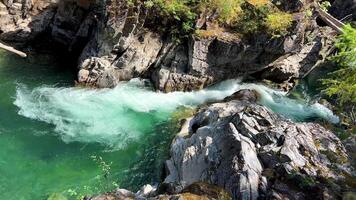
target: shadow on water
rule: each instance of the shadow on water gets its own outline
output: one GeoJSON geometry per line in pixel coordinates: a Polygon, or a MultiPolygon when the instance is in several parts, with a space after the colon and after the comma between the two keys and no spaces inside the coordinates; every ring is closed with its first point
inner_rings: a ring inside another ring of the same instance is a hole
{"type": "Polygon", "coordinates": [[[292,90],[288,96],[291,98],[297,99],[301,99],[307,102],[315,101],[321,99],[322,95],[323,86],[321,82],[321,79],[327,78],[329,73],[334,71],[336,67],[335,65],[330,62],[326,62],[317,67],[309,74],[301,80],[300,81],[298,85],[292,90]]]}

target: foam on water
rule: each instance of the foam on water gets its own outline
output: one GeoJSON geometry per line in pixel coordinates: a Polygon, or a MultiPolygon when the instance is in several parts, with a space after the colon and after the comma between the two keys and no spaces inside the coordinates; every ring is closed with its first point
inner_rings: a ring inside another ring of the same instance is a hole
{"type": "Polygon", "coordinates": [[[269,108],[275,112],[280,114],[285,117],[299,122],[310,121],[317,119],[323,119],[330,122],[335,124],[339,122],[339,117],[333,114],[331,110],[324,106],[318,103],[314,103],[310,104],[304,101],[290,98],[287,97],[285,92],[274,90],[262,85],[249,84],[246,88],[255,89],[260,95],[260,104],[261,104],[269,108]]]}
{"type": "Polygon", "coordinates": [[[143,134],[154,127],[156,124],[167,120],[172,112],[181,106],[196,106],[205,102],[213,100],[220,100],[228,96],[241,89],[256,89],[261,95],[260,103],[281,114],[289,118],[299,121],[317,118],[321,118],[336,123],[338,119],[331,111],[319,104],[308,105],[302,102],[287,98],[283,92],[273,90],[263,85],[251,84],[242,84],[237,80],[229,80],[210,88],[194,92],[184,92],[158,93],[142,86],[142,82],[136,79],[126,83],[122,83],[113,89],[60,88],[44,86],[36,88],[31,91],[23,85],[17,86],[16,99],[14,104],[19,107],[19,114],[29,118],[35,119],[55,125],[55,130],[65,142],[79,141],[80,142],[98,142],[109,146],[113,148],[122,148],[127,145],[130,141],[138,139],[143,134]]]}

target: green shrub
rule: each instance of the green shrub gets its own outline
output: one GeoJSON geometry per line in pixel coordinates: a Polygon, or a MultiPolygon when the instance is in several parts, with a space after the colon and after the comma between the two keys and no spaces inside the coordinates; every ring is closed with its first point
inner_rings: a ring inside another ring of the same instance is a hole
{"type": "Polygon", "coordinates": [[[247,1],[241,5],[242,11],[242,13],[235,27],[233,27],[236,31],[240,32],[246,35],[255,34],[265,30],[264,25],[264,19],[271,9],[269,4],[264,5],[260,4],[258,4],[255,2],[249,1],[247,1]]]}
{"type": "Polygon", "coordinates": [[[287,29],[291,26],[293,21],[293,17],[291,14],[282,12],[277,12],[275,13],[267,14],[265,23],[269,33],[273,35],[282,35],[287,33],[287,29]]]}
{"type": "Polygon", "coordinates": [[[177,39],[186,37],[190,34],[194,32],[194,28],[195,20],[197,16],[197,12],[195,12],[193,8],[196,6],[196,2],[193,0],[149,0],[144,2],[145,8],[153,9],[155,14],[158,14],[160,18],[170,22],[165,28],[169,31],[172,36],[177,39]]]}
{"type": "Polygon", "coordinates": [[[228,25],[232,25],[237,22],[238,18],[242,11],[241,6],[241,4],[245,1],[241,0],[203,0],[200,6],[200,10],[203,12],[207,12],[211,14],[212,14],[217,11],[218,15],[217,19],[219,23],[220,23],[228,25]]]}
{"type": "Polygon", "coordinates": [[[292,14],[280,11],[277,7],[268,0],[247,0],[241,5],[242,11],[235,26],[234,25],[233,29],[246,35],[262,33],[266,33],[272,36],[281,36],[287,34],[288,28],[292,25],[293,19],[292,14]]]}
{"type": "MultiPolygon", "coordinates": [[[[281,11],[269,0],[128,0],[128,6],[132,6],[138,3],[143,3],[145,7],[152,11],[156,22],[151,25],[156,26],[157,30],[167,32],[174,38],[178,40],[189,37],[193,33],[197,33],[195,29],[196,18],[202,13],[203,13],[210,17],[209,22],[213,24],[216,24],[224,29],[231,30],[236,33],[249,34],[254,34],[262,32],[266,32],[272,35],[281,35],[287,33],[287,30],[292,22],[292,15],[281,11]]],[[[198,33],[207,35],[216,33],[216,31],[210,32],[206,32],[198,30],[198,33]]],[[[112,2],[113,8],[114,8],[116,4],[112,2]]],[[[112,9],[114,11],[118,10],[112,9]]]]}

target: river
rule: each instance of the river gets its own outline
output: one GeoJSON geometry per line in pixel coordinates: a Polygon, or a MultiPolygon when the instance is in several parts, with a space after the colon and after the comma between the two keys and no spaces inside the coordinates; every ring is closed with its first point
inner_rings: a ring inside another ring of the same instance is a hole
{"type": "Polygon", "coordinates": [[[261,95],[260,103],[290,119],[297,121],[311,121],[319,118],[336,124],[338,119],[331,111],[317,103],[310,105],[301,100],[287,98],[283,92],[270,89],[266,86],[254,84],[243,84],[238,80],[229,80],[205,90],[194,92],[176,92],[167,94],[154,92],[145,82],[137,79],[121,84],[113,89],[93,89],[73,87],[73,81],[74,77],[71,71],[56,63],[42,63],[33,59],[22,59],[4,52],[0,52],[0,188],[0,199],[14,200],[29,199],[47,199],[49,195],[56,193],[72,198],[82,194],[91,194],[111,189],[117,186],[135,190],[141,185],[149,183],[154,184],[161,181],[164,161],[168,156],[170,143],[177,129],[176,122],[171,118],[182,108],[193,108],[206,102],[220,100],[240,89],[247,88],[256,89],[261,95]],[[107,179],[102,177],[102,170],[103,164],[98,164],[93,157],[100,158],[106,163],[112,165],[107,179]]]}

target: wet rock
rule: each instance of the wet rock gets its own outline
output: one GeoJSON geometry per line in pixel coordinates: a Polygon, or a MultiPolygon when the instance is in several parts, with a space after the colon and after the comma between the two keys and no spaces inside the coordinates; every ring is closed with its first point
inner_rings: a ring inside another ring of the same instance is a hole
{"type": "Polygon", "coordinates": [[[225,98],[224,101],[229,102],[227,101],[236,100],[252,102],[256,102],[258,99],[258,94],[255,90],[245,89],[244,90],[240,90],[236,92],[228,97],[225,98]]]}
{"type": "Polygon", "coordinates": [[[136,193],[136,196],[145,197],[149,197],[154,195],[157,189],[157,188],[154,187],[149,184],[142,186],[141,190],[136,193]]]}
{"type": "Polygon", "coordinates": [[[274,198],[279,199],[295,197],[299,199],[308,199],[310,195],[308,191],[319,191],[312,198],[322,198],[318,196],[336,188],[331,185],[318,187],[319,182],[327,179],[333,182],[345,182],[345,174],[351,174],[349,163],[345,148],[335,135],[318,124],[308,123],[296,123],[281,118],[266,108],[255,103],[248,101],[253,92],[246,90],[240,92],[238,100],[232,98],[227,102],[213,104],[201,109],[189,123],[189,136],[177,136],[171,146],[171,159],[167,161],[168,175],[164,182],[170,186],[170,191],[180,192],[185,187],[197,181],[203,181],[223,187],[232,195],[233,199],[245,199],[274,198]],[[241,97],[245,93],[247,98],[241,97]]]}

